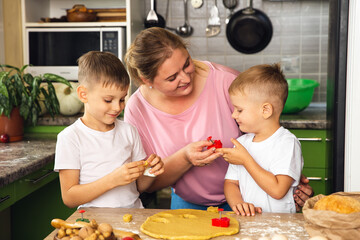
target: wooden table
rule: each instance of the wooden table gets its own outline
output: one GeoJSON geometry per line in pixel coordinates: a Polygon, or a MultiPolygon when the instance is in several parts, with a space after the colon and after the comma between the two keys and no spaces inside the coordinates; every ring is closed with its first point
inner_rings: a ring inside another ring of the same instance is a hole
{"type": "MultiPolygon", "coordinates": [[[[298,239],[303,240],[307,240],[310,238],[304,227],[305,220],[301,213],[291,214],[268,213],[264,213],[250,217],[245,217],[233,215],[240,223],[240,231],[238,234],[230,236],[222,236],[213,239],[232,239],[239,240],[246,237],[250,237],[255,240],[262,236],[270,237],[275,234],[283,234],[287,236],[289,240],[294,240],[298,239]]],[[[111,224],[116,229],[133,232],[139,234],[142,239],[155,239],[140,232],[140,226],[148,217],[165,209],[134,209],[112,208],[85,208],[84,218],[95,219],[97,223],[101,223],[105,222],[111,224]],[[129,223],[125,223],[122,219],[123,215],[127,213],[132,214],[134,219],[129,223]]],[[[82,217],[76,210],[66,221],[74,223],[77,218],[82,217]]],[[[55,230],[47,236],[44,240],[53,240],[57,230],[55,230]]]]}

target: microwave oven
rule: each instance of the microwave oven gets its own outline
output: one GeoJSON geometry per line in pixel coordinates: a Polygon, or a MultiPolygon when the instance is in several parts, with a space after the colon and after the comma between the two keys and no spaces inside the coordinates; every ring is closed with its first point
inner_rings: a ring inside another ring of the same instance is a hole
{"type": "Polygon", "coordinates": [[[34,75],[42,75],[45,73],[51,73],[56,74],[70,80],[77,80],[78,71],[77,62],[78,58],[85,53],[93,50],[111,52],[122,60],[126,48],[125,39],[125,27],[69,27],[67,28],[27,28],[24,44],[24,63],[30,65],[26,71],[34,75]]]}

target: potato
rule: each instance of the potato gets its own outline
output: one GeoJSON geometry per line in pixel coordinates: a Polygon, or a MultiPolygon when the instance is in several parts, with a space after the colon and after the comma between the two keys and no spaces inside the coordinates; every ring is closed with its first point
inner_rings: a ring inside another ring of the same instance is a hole
{"type": "Polygon", "coordinates": [[[73,230],[69,228],[65,230],[66,235],[70,235],[74,232],[71,231],[73,230]]]}
{"type": "Polygon", "coordinates": [[[98,236],[96,235],[98,234],[94,233],[89,236],[90,237],[85,238],[85,240],[96,240],[98,236]]]}
{"type": "Polygon", "coordinates": [[[107,223],[101,223],[100,225],[99,223],[98,229],[102,235],[106,238],[110,237],[113,231],[113,229],[111,225],[107,223]]]}
{"type": "Polygon", "coordinates": [[[86,226],[86,227],[81,228],[78,233],[78,235],[84,239],[94,233],[94,229],[90,227],[86,226]]]}
{"type": "Polygon", "coordinates": [[[73,236],[70,240],[83,240],[81,237],[77,236],[73,236]]]}
{"type": "Polygon", "coordinates": [[[65,230],[63,229],[59,229],[58,233],[57,234],[58,238],[60,238],[60,239],[66,236],[65,230]]]}

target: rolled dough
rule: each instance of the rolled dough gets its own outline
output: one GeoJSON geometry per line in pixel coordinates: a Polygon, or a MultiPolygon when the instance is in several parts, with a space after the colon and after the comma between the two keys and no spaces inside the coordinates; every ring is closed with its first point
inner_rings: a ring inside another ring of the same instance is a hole
{"type": "Polygon", "coordinates": [[[237,220],[223,212],[222,217],[226,217],[230,218],[230,223],[229,227],[214,227],[211,220],[214,218],[219,218],[219,214],[214,212],[190,209],[179,209],[177,210],[169,210],[157,213],[147,218],[147,220],[141,225],[140,230],[144,233],[154,238],[173,239],[208,239],[219,236],[235,234],[239,232],[239,224],[237,220]]]}

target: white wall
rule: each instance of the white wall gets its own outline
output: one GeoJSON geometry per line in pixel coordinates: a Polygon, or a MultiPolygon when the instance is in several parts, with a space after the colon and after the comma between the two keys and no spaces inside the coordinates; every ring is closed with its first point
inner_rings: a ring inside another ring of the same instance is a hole
{"type": "Polygon", "coordinates": [[[5,62],[5,55],[4,38],[4,32],[3,9],[3,2],[4,1],[0,0],[0,64],[4,64],[5,62]]]}
{"type": "Polygon", "coordinates": [[[346,104],[345,136],[345,168],[344,191],[360,191],[360,175],[359,173],[360,165],[360,106],[359,108],[360,100],[360,44],[360,28],[359,30],[360,22],[360,1],[356,0],[349,0],[349,14],[348,49],[347,69],[346,104]]]}

